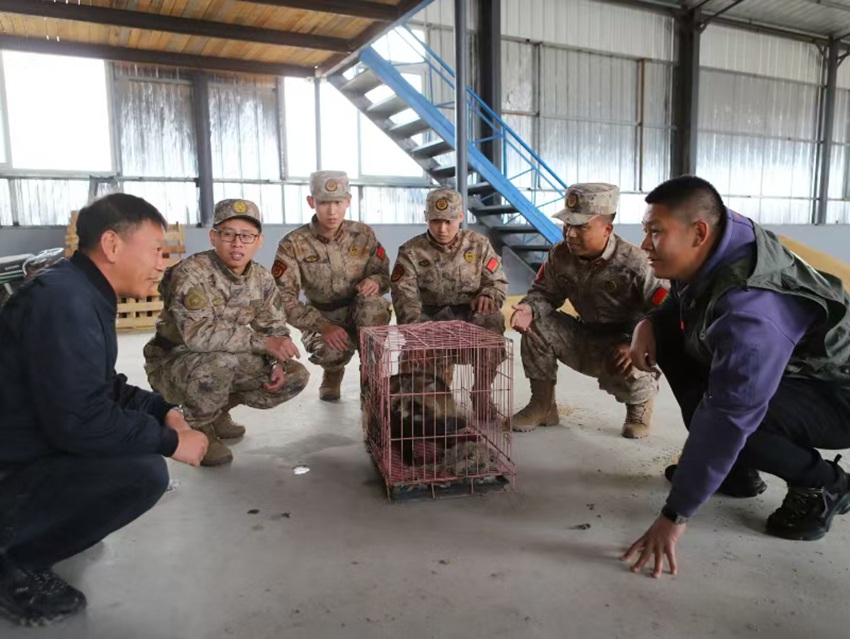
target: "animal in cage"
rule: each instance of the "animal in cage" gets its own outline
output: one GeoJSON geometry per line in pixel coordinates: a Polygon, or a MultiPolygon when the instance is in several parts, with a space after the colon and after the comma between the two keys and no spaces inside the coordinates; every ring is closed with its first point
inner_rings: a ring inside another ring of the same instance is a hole
{"type": "Polygon", "coordinates": [[[444,436],[456,434],[466,429],[468,425],[467,418],[459,409],[450,387],[439,373],[433,370],[416,371],[412,370],[393,375],[389,382],[389,395],[390,399],[389,416],[391,443],[400,451],[403,461],[410,466],[415,462],[414,448],[417,442],[432,441],[439,447],[444,448],[447,442],[444,436]]]}

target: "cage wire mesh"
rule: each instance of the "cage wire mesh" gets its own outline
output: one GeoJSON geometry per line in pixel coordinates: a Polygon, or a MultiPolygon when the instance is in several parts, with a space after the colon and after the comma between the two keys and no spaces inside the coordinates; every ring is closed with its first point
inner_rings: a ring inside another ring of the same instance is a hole
{"type": "Polygon", "coordinates": [[[512,451],[513,343],[502,336],[467,322],[447,321],[363,328],[361,332],[361,378],[364,438],[367,448],[384,480],[391,498],[414,489],[430,490],[431,496],[436,496],[436,489],[457,488],[472,492],[512,481],[514,474],[512,451]]]}

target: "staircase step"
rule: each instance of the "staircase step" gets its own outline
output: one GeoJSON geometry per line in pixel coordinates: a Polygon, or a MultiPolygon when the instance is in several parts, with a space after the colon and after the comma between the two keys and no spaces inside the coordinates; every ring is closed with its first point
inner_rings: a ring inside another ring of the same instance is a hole
{"type": "Polygon", "coordinates": [[[381,117],[390,117],[408,109],[410,107],[403,98],[397,95],[394,95],[369,107],[368,106],[367,113],[381,117]]]}
{"type": "Polygon", "coordinates": [[[437,140],[418,147],[411,152],[414,157],[421,158],[432,158],[444,154],[453,150],[453,146],[444,140],[437,140]]]}
{"type": "Polygon", "coordinates": [[[455,176],[456,170],[455,166],[450,166],[440,167],[430,171],[431,175],[437,179],[443,179],[453,177],[455,176]]]}
{"type": "Polygon", "coordinates": [[[367,69],[357,75],[342,86],[341,90],[346,93],[364,95],[384,83],[371,69],[367,69]]]}
{"type": "Polygon", "coordinates": [[[503,205],[492,205],[477,207],[472,210],[477,215],[500,215],[516,213],[517,209],[513,206],[509,204],[503,205]]]}
{"type": "Polygon", "coordinates": [[[488,227],[491,230],[506,234],[530,234],[539,233],[539,231],[533,226],[525,224],[507,224],[503,225],[495,225],[488,227]]]}
{"type": "Polygon", "coordinates": [[[488,195],[492,193],[496,190],[490,183],[486,182],[479,182],[481,183],[472,184],[468,186],[468,195],[488,195]]]}
{"type": "Polygon", "coordinates": [[[389,135],[400,138],[409,138],[428,130],[431,128],[428,123],[421,119],[417,119],[410,122],[396,125],[388,130],[389,135]]]}
{"type": "Polygon", "coordinates": [[[541,244],[528,244],[506,245],[511,249],[517,252],[548,252],[552,247],[553,245],[540,243],[541,244]]]}

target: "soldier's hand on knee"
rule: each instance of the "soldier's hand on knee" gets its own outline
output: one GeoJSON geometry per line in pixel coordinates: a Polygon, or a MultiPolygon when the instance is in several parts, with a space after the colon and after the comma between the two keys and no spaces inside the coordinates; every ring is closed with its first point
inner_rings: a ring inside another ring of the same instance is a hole
{"type": "Polygon", "coordinates": [[[326,345],[336,350],[344,351],[348,349],[349,340],[347,331],[341,327],[330,323],[326,323],[321,330],[323,340],[326,345]]]}
{"type": "Polygon", "coordinates": [[[283,367],[278,364],[275,364],[272,369],[269,382],[263,385],[264,389],[270,392],[275,392],[281,389],[285,384],[286,379],[283,367]]]}
{"type": "Polygon", "coordinates": [[[614,347],[612,353],[612,363],[615,370],[625,378],[628,378],[633,373],[633,366],[631,358],[631,350],[629,344],[621,344],[614,347]]]}
{"type": "Polygon", "coordinates": [[[511,317],[511,327],[518,332],[523,333],[529,329],[533,320],[533,312],[531,307],[526,304],[518,304],[511,307],[514,311],[511,317]]]}
{"type": "Polygon", "coordinates": [[[365,279],[357,285],[356,289],[359,295],[365,298],[377,296],[380,292],[380,287],[377,282],[371,279],[365,279]]]}
{"type": "Polygon", "coordinates": [[[280,361],[287,361],[293,358],[301,358],[298,349],[289,337],[266,336],[265,341],[266,347],[269,355],[280,361]]]}
{"type": "Polygon", "coordinates": [[[485,314],[491,314],[496,312],[496,305],[494,300],[488,296],[483,295],[479,295],[472,301],[471,306],[474,312],[485,314]]]}
{"type": "Polygon", "coordinates": [[[191,429],[187,431],[178,431],[178,445],[172,457],[175,460],[196,467],[200,466],[201,461],[206,454],[209,443],[207,436],[202,432],[191,429]]]}
{"type": "Polygon", "coordinates": [[[652,324],[650,320],[643,319],[636,327],[633,333],[630,349],[630,357],[633,364],[637,369],[646,372],[657,372],[656,368],[656,343],[652,324]]]}

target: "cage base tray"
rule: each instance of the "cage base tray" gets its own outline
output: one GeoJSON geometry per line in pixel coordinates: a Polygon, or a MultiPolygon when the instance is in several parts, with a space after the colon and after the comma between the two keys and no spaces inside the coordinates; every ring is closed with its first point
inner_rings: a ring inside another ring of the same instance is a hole
{"type": "Polygon", "coordinates": [[[446,497],[457,497],[469,495],[482,495],[494,492],[504,491],[511,483],[511,479],[504,475],[496,475],[485,478],[467,479],[459,479],[447,482],[424,483],[412,485],[387,485],[387,493],[391,502],[405,502],[431,500],[446,497]]]}

